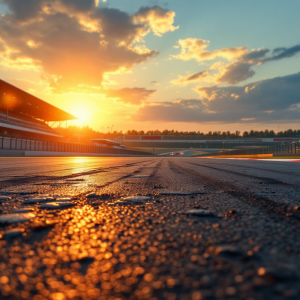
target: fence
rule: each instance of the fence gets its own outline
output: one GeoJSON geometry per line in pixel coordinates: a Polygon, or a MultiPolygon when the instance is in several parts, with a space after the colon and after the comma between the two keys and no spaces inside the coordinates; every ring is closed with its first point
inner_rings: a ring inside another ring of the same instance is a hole
{"type": "Polygon", "coordinates": [[[151,155],[151,153],[139,151],[135,151],[127,149],[121,149],[106,147],[100,147],[92,145],[76,143],[64,142],[42,141],[26,139],[22,139],[10,137],[0,137],[0,150],[13,150],[36,151],[58,152],[81,153],[105,154],[134,155],[151,155]]]}
{"type": "Polygon", "coordinates": [[[291,142],[293,143],[283,144],[273,145],[261,147],[254,147],[236,150],[217,152],[219,153],[213,154],[218,156],[225,155],[247,155],[268,154],[278,155],[285,154],[300,154],[300,143],[298,142],[291,142]]]}
{"type": "Polygon", "coordinates": [[[227,151],[224,151],[213,154],[219,156],[222,155],[246,155],[267,154],[279,155],[284,154],[300,154],[300,143],[298,142],[294,142],[287,144],[275,145],[260,147],[255,147],[243,149],[227,151]]]}

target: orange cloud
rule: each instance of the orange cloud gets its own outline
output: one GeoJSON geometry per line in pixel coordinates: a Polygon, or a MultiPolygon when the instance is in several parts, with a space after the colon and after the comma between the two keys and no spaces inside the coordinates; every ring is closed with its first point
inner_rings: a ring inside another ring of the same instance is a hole
{"type": "Polygon", "coordinates": [[[242,56],[248,52],[248,47],[241,47],[225,48],[220,50],[208,51],[206,49],[209,45],[209,41],[201,39],[191,38],[186,39],[178,40],[178,43],[181,48],[181,53],[171,57],[178,59],[186,61],[188,60],[195,59],[199,62],[208,60],[212,60],[218,57],[224,58],[230,61],[242,56]]]}
{"type": "Polygon", "coordinates": [[[80,1],[66,0],[3,0],[9,9],[8,13],[0,17],[0,51],[2,59],[1,64],[19,69],[32,68],[41,72],[44,79],[48,81],[53,92],[62,93],[73,91],[80,92],[81,88],[89,86],[96,87],[101,87],[104,74],[130,71],[134,65],[140,64],[157,55],[157,51],[148,49],[144,44],[135,44],[142,41],[142,37],[151,29],[156,34],[160,35],[176,29],[172,24],[175,16],[173,12],[162,9],[157,6],[150,8],[143,8],[135,14],[131,15],[117,9],[96,7],[97,1],[91,0],[80,1]]]}
{"type": "Polygon", "coordinates": [[[135,24],[147,24],[146,32],[148,33],[149,29],[153,31],[155,35],[160,36],[170,31],[174,31],[179,28],[179,26],[175,27],[176,26],[173,26],[175,16],[175,12],[160,8],[159,6],[155,6],[153,7],[143,7],[135,14],[133,19],[135,24]]]}
{"type": "Polygon", "coordinates": [[[106,96],[106,98],[113,98],[117,100],[118,102],[122,102],[126,104],[135,105],[140,105],[156,92],[156,90],[148,90],[144,88],[122,88],[124,89],[115,90],[109,89],[111,90],[105,90],[104,93],[106,96]]]}
{"type": "Polygon", "coordinates": [[[226,59],[229,63],[225,64],[222,62],[217,62],[212,65],[204,76],[202,76],[202,72],[191,75],[195,79],[191,81],[189,77],[178,77],[180,78],[171,82],[175,84],[182,84],[184,85],[190,82],[197,81],[202,81],[218,83],[236,84],[253,76],[255,73],[252,67],[264,64],[264,63],[285,58],[291,57],[300,52],[300,44],[289,48],[280,48],[274,49],[273,54],[269,57],[266,56],[271,50],[263,48],[256,50],[249,50],[248,47],[236,47],[219,49],[212,51],[208,51],[209,41],[195,38],[186,38],[178,41],[178,45],[174,48],[181,48],[180,54],[171,56],[173,58],[186,61],[194,59],[200,63],[204,61],[213,60],[217,58],[221,58],[226,59]],[[214,75],[209,75],[212,71],[214,75]],[[216,73],[213,71],[219,71],[216,73]]]}

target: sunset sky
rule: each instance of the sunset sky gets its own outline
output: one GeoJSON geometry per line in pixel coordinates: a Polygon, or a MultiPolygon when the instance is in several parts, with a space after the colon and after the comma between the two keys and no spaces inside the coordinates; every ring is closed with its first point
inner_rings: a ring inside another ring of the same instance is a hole
{"type": "Polygon", "coordinates": [[[278,129],[299,128],[300,106],[300,1],[256,0],[249,1],[233,0],[174,0],[164,1],[130,0],[0,0],[0,53],[0,78],[52,104],[73,114],[79,118],[76,124],[90,126],[96,130],[107,131],[107,127],[114,125],[115,131],[134,129],[140,130],[161,129],[194,130],[198,131],[221,130],[278,129]]]}

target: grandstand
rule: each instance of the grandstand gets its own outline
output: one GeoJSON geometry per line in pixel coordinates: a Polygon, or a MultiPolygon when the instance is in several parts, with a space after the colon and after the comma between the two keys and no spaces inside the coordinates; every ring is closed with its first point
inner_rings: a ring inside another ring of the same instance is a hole
{"type": "Polygon", "coordinates": [[[18,138],[26,138],[44,140],[61,140],[63,136],[50,127],[46,122],[59,122],[76,119],[76,117],[20,89],[0,79],[0,136],[4,136],[18,138]]]}
{"type": "Polygon", "coordinates": [[[91,144],[101,147],[115,148],[118,149],[126,149],[127,147],[117,142],[110,140],[106,139],[102,139],[96,138],[97,139],[92,139],[90,140],[91,144]]]}

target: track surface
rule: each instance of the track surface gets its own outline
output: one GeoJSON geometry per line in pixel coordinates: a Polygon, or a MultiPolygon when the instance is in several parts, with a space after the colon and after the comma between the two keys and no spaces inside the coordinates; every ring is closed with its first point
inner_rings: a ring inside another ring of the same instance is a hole
{"type": "Polygon", "coordinates": [[[190,158],[0,158],[0,192],[18,192],[10,195],[12,200],[2,202],[0,215],[11,213],[16,208],[34,208],[35,217],[29,222],[10,225],[0,225],[1,236],[14,227],[25,231],[21,235],[0,240],[0,299],[51,299],[55,300],[70,299],[152,299],[190,299],[194,300],[211,299],[300,299],[300,209],[300,169],[298,163],[190,158]],[[21,192],[36,197],[41,194],[73,196],[75,207],[63,210],[53,210],[41,209],[40,204],[25,205],[21,192]],[[130,195],[148,195],[152,198],[145,203],[120,206],[109,206],[110,203],[130,195]],[[210,210],[215,216],[195,216],[182,213],[192,208],[210,210]],[[166,191],[180,191],[193,192],[193,195],[161,195],[166,191]],[[97,192],[100,197],[86,198],[89,192],[97,192]],[[133,178],[132,175],[149,175],[149,177],[133,178]]]}

